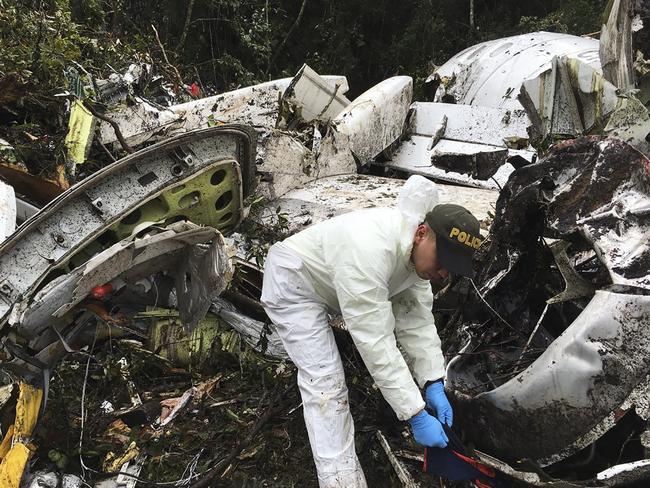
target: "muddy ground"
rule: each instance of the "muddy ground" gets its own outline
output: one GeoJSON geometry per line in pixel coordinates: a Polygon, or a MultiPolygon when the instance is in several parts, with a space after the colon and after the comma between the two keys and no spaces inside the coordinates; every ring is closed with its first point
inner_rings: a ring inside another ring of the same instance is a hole
{"type": "MultiPolygon", "coordinates": [[[[139,486],[181,480],[206,486],[243,487],[263,486],[284,487],[318,487],[295,378],[295,369],[291,364],[267,360],[244,345],[235,353],[225,352],[219,341],[213,345],[209,360],[197,367],[180,368],[162,357],[146,350],[133,340],[108,340],[93,347],[91,354],[77,353],[69,355],[54,372],[45,413],[38,427],[35,440],[38,450],[32,471],[44,469],[84,475],[88,483],[104,478],[121,463],[117,459],[135,445],[146,458],[139,486]],[[161,401],[178,398],[193,385],[200,391],[168,426],[155,428],[151,425],[161,413],[161,401]],[[133,389],[140,395],[143,405],[129,411],[133,389]],[[86,414],[80,450],[82,398],[86,414]]],[[[393,450],[422,455],[422,449],[412,441],[403,422],[399,422],[372,382],[347,334],[337,332],[337,338],[346,369],[352,412],[355,420],[357,448],[369,486],[402,486],[375,436],[378,428],[385,434],[393,450]]],[[[440,481],[422,472],[422,462],[400,457],[421,486],[440,486],[440,481]]]]}

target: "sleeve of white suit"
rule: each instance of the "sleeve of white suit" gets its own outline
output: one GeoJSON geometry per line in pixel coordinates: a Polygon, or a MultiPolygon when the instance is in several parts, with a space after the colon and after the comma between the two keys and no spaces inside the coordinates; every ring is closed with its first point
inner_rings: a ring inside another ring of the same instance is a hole
{"type": "Polygon", "coordinates": [[[397,340],[409,359],[416,380],[422,388],[427,381],[443,378],[445,374],[444,359],[441,348],[441,343],[436,329],[432,312],[433,297],[430,285],[427,281],[421,280],[392,299],[395,322],[395,332],[397,340]]]}
{"type": "Polygon", "coordinates": [[[343,318],[365,364],[384,397],[401,420],[407,420],[423,409],[425,405],[422,396],[398,347],[394,333],[395,329],[395,321],[392,310],[392,305],[388,298],[387,277],[382,274],[382,270],[388,269],[386,262],[394,258],[390,252],[366,248],[362,259],[350,259],[350,250],[341,262],[333,267],[333,282],[337,295],[343,318]],[[365,263],[375,263],[371,266],[360,266],[357,262],[361,260],[365,263]]]}

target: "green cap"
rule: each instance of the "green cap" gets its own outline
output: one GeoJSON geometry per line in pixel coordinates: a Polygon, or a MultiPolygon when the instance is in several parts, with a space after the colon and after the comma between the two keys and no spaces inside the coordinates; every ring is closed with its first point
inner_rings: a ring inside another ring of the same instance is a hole
{"type": "Polygon", "coordinates": [[[451,273],[463,276],[473,277],[472,257],[474,253],[483,242],[480,233],[480,225],[477,219],[465,208],[459,205],[451,204],[439,204],[426,214],[425,221],[436,234],[436,241],[437,253],[440,263],[451,273]]]}

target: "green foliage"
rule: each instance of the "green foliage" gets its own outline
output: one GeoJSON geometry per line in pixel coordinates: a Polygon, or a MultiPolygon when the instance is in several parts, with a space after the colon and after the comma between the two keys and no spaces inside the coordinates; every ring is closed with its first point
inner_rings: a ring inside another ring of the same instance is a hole
{"type": "MultiPolygon", "coordinates": [[[[104,32],[91,30],[89,26],[76,23],[73,19],[73,12],[68,1],[58,0],[37,9],[31,7],[32,2],[0,0],[0,69],[4,74],[14,72],[38,86],[38,91],[61,90],[65,87],[64,71],[70,66],[79,63],[87,70],[93,72],[98,76],[107,76],[111,71],[111,67],[121,68],[134,60],[139,47],[137,43],[126,43],[111,38],[104,32]]],[[[100,14],[99,2],[95,0],[90,2],[83,2],[85,15],[90,18],[91,25],[97,25],[100,14]]]]}
{"type": "Polygon", "coordinates": [[[122,70],[135,61],[145,45],[142,38],[135,36],[125,43],[103,30],[103,1],[75,2],[84,8],[75,10],[68,0],[35,1],[23,0],[0,0],[0,82],[10,80],[5,87],[5,96],[0,105],[0,137],[6,138],[15,148],[18,161],[27,167],[32,174],[55,179],[57,174],[56,167],[65,163],[63,140],[67,130],[66,98],[56,96],[68,88],[66,75],[71,69],[85,71],[97,78],[107,77],[114,70],[122,70]],[[79,16],[89,24],[78,23],[74,20],[79,16]]]}
{"type": "Polygon", "coordinates": [[[558,9],[544,16],[522,16],[517,27],[523,33],[527,32],[542,31],[570,33],[577,34],[585,34],[599,31],[602,11],[602,5],[597,2],[586,0],[573,0],[572,2],[562,3],[558,9]]]}
{"type": "Polygon", "coordinates": [[[580,34],[598,31],[605,6],[605,0],[542,0],[534,3],[509,0],[474,0],[474,28],[470,27],[469,0],[405,0],[398,4],[389,0],[192,0],[0,0],[0,84],[5,75],[16,75],[20,85],[11,99],[0,93],[0,135],[21,148],[17,155],[27,158],[26,165],[38,174],[63,161],[61,141],[66,130],[66,99],[52,96],[67,89],[65,72],[72,68],[90,73],[94,78],[105,78],[113,72],[123,73],[131,62],[146,60],[181,92],[183,84],[199,83],[206,95],[294,74],[305,61],[322,74],[345,74],[349,80],[351,99],[388,76],[409,75],[415,78],[415,98],[424,99],[423,82],[434,69],[462,49],[478,42],[535,30],[549,30],[580,34]],[[158,31],[160,42],[156,39],[152,25],[158,31]]]}
{"type": "Polygon", "coordinates": [[[156,64],[164,64],[161,50],[153,35],[152,24],[156,27],[171,63],[177,66],[185,82],[201,81],[203,85],[221,91],[294,73],[305,60],[323,73],[347,74],[354,95],[392,74],[408,74],[422,80],[431,70],[465,47],[479,41],[535,30],[550,30],[581,34],[598,31],[604,0],[543,1],[530,4],[520,2],[489,0],[475,2],[474,29],[469,26],[469,1],[443,0],[406,0],[399,5],[387,0],[334,0],[327,2],[306,1],[303,13],[299,18],[302,2],[294,0],[197,0],[193,2],[176,0],[52,0],[41,2],[25,0],[0,0],[0,70],[5,73],[15,71],[49,88],[64,87],[63,70],[75,61],[98,76],[121,70],[139,54],[146,54],[156,64]]]}

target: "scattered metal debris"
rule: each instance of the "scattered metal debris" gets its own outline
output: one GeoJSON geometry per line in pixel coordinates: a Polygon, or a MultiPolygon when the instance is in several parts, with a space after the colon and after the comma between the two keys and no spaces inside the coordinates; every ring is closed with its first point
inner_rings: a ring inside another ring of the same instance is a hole
{"type": "Polygon", "coordinates": [[[432,85],[435,96],[435,101],[467,105],[515,110],[522,109],[517,100],[517,96],[524,81],[535,77],[549,68],[554,57],[561,56],[582,60],[594,69],[600,69],[599,48],[599,40],[559,33],[541,32],[534,32],[481,43],[470,47],[450,59],[436,70],[426,81],[432,85]]]}
{"type": "Polygon", "coordinates": [[[351,151],[359,164],[364,165],[369,163],[383,151],[387,149],[402,136],[407,112],[412,99],[413,85],[412,78],[407,76],[398,76],[384,80],[359,96],[332,120],[332,138],[342,135],[348,138],[351,151]]]}
{"type": "MultiPolygon", "coordinates": [[[[42,396],[65,412],[62,429],[74,430],[74,445],[40,454],[39,471],[22,481],[29,486],[79,486],[91,478],[104,488],[134,487],[138,480],[161,476],[168,484],[204,486],[268,455],[265,447],[275,443],[274,457],[307,437],[295,415],[300,406],[297,392],[286,385],[293,372],[281,342],[259,304],[263,260],[269,243],[312,224],[358,208],[394,205],[405,174],[417,173],[439,181],[439,201],[463,204],[479,218],[486,237],[475,282],[455,281],[436,293],[435,313],[450,356],[447,384],[457,412],[458,426],[477,449],[475,458],[516,481],[533,486],[616,486],[649,478],[650,365],[646,351],[650,342],[650,180],[647,52],[642,44],[645,2],[615,0],[599,41],[545,31],[491,41],[468,48],[437,69],[428,80],[436,102],[412,102],[413,80],[406,76],[388,78],[350,102],[345,76],[321,76],[305,64],[294,76],[178,104],[168,87],[158,86],[156,99],[133,90],[140,82],[154,82],[150,66],[140,63],[105,81],[69,72],[75,89],[66,142],[69,161],[48,181],[35,177],[17,160],[14,148],[0,139],[2,207],[0,227],[0,357],[8,385],[0,389],[0,415],[17,417],[0,446],[0,476],[8,487],[18,487],[32,453],[27,442],[42,434],[34,430],[42,396]],[[96,142],[110,159],[121,150],[131,153],[68,189],[71,177],[96,142]],[[165,456],[178,456],[184,465],[165,471],[165,456]],[[77,454],[80,477],[63,474],[77,454]],[[84,100],[83,83],[96,88],[96,101],[84,100]],[[183,445],[179,452],[159,450],[168,441],[183,445]],[[14,387],[19,378],[37,384],[14,387]],[[66,410],[71,401],[81,417],[66,410]],[[28,422],[17,419],[27,407],[28,422]]],[[[360,432],[365,460],[386,465],[380,480],[396,475],[403,486],[421,486],[409,463],[421,461],[408,438],[391,431],[392,419],[384,425],[372,418],[360,432]]],[[[351,395],[380,409],[378,395],[350,345],[341,317],[331,317],[351,380],[351,395]]],[[[45,417],[61,413],[49,406],[45,417]]]]}
{"type": "Polygon", "coordinates": [[[448,327],[469,335],[469,344],[448,366],[449,386],[456,396],[458,411],[474,419],[470,435],[478,448],[510,461],[528,458],[543,466],[553,465],[587,447],[617,425],[625,429],[622,415],[647,417],[647,413],[631,408],[636,399],[648,395],[646,378],[650,370],[647,355],[650,301],[647,262],[650,255],[650,232],[644,210],[650,198],[650,161],[622,141],[591,137],[556,145],[542,161],[514,172],[500,198],[476,283],[476,294],[470,294],[462,313],[448,327]],[[548,249],[542,235],[560,239],[571,253],[558,264],[559,269],[573,267],[571,274],[590,284],[594,295],[585,290],[575,295],[575,281],[561,279],[565,274],[541,264],[562,255],[548,249]],[[536,352],[522,360],[522,350],[532,343],[536,352]],[[488,301],[499,313],[492,316],[482,301],[488,301]],[[495,343],[507,344],[500,353],[493,353],[495,343]],[[563,424],[562,430],[550,427],[563,424]],[[507,370],[513,363],[518,369],[507,370]]]}
{"type": "Polygon", "coordinates": [[[300,124],[310,124],[317,121],[327,123],[349,105],[350,101],[342,95],[347,89],[347,82],[332,84],[328,82],[307,65],[303,65],[283,94],[280,103],[277,125],[278,128],[293,128],[300,124]]]}

